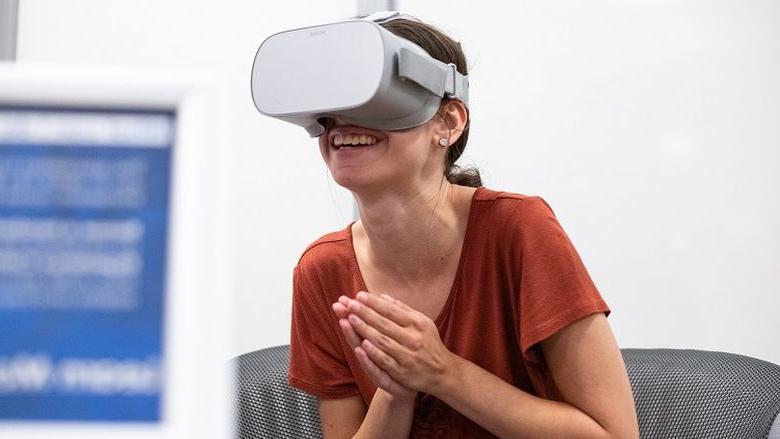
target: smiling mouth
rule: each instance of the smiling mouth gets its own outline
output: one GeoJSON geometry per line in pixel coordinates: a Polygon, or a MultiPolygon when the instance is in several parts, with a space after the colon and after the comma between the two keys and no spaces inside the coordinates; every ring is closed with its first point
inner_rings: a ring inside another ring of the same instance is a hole
{"type": "Polygon", "coordinates": [[[336,150],[343,148],[351,148],[349,149],[364,147],[374,145],[380,141],[374,136],[363,134],[349,134],[345,135],[337,134],[332,137],[331,144],[336,150]]]}

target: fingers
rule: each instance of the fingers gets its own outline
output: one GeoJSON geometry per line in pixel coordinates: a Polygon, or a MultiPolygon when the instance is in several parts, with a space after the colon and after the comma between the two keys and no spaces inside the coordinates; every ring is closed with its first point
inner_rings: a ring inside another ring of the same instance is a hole
{"type": "Polygon", "coordinates": [[[358,346],[363,339],[370,339],[372,343],[391,355],[401,358],[408,353],[408,349],[418,349],[420,344],[420,331],[425,332],[426,327],[433,324],[429,318],[401,301],[393,298],[386,294],[379,296],[369,294],[365,292],[357,292],[357,300],[344,296],[340,296],[337,302],[332,304],[332,308],[340,320],[339,324],[351,348],[358,346]],[[355,321],[349,320],[352,316],[358,316],[355,321]],[[398,322],[407,324],[401,327],[398,322]]]}
{"type": "Polygon", "coordinates": [[[382,298],[391,302],[403,309],[414,313],[418,312],[405,303],[387,294],[381,294],[381,298],[382,298]]]}
{"type": "Polygon", "coordinates": [[[367,355],[365,351],[359,346],[352,348],[362,367],[373,381],[380,387],[386,387],[389,383],[390,379],[386,372],[382,371],[367,355]]]}
{"type": "Polygon", "coordinates": [[[333,310],[336,314],[339,319],[344,319],[348,317],[349,312],[345,304],[339,303],[341,302],[337,302],[332,304],[332,308],[333,310]]]}
{"type": "Polygon", "coordinates": [[[339,318],[339,325],[349,345],[353,349],[359,346],[362,340],[355,332],[354,329],[347,319],[350,313],[344,304],[337,302],[332,304],[332,308],[339,318]]]}
{"type": "Polygon", "coordinates": [[[360,346],[362,340],[357,334],[352,326],[347,319],[339,319],[339,325],[346,338],[348,343],[352,349],[360,346]]]}
{"type": "Polygon", "coordinates": [[[398,372],[398,362],[391,356],[371,342],[371,341],[367,339],[362,341],[361,347],[366,353],[371,361],[378,367],[383,370],[388,372],[388,374],[393,374],[398,372]]]}
{"type": "Polygon", "coordinates": [[[351,314],[348,318],[348,322],[353,328],[355,333],[360,337],[362,342],[370,340],[373,345],[378,347],[392,356],[400,358],[404,357],[407,353],[405,348],[394,338],[381,332],[355,314],[351,314]]]}
{"type": "Polygon", "coordinates": [[[407,305],[385,294],[380,297],[363,292],[359,292],[355,297],[359,302],[369,306],[373,310],[380,315],[400,326],[408,326],[414,323],[417,312],[407,305]]]}
{"type": "MultiPolygon", "coordinates": [[[[368,293],[361,292],[356,295],[366,302],[360,302],[356,300],[348,300],[348,304],[347,308],[350,313],[358,316],[367,324],[381,333],[393,339],[403,345],[409,344],[411,336],[405,328],[392,320],[387,318],[375,310],[373,307],[384,303],[386,310],[386,306],[395,307],[392,303],[388,303],[386,300],[374,297],[368,299],[368,293]]],[[[402,313],[407,313],[406,311],[397,310],[402,313]]],[[[376,344],[379,340],[373,340],[376,344]]],[[[365,338],[365,335],[359,334],[365,338]]],[[[379,346],[384,347],[381,343],[379,346]]]]}
{"type": "Polygon", "coordinates": [[[414,392],[400,384],[384,371],[380,368],[371,360],[366,352],[362,347],[359,346],[354,348],[355,354],[363,368],[375,384],[389,393],[394,395],[407,397],[414,392]]]}

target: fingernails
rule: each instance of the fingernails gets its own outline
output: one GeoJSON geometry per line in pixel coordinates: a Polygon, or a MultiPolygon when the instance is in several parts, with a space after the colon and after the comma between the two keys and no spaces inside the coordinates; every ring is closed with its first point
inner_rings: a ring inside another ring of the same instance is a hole
{"type": "Polygon", "coordinates": [[[353,314],[352,314],[348,316],[350,322],[354,324],[358,324],[362,323],[361,319],[355,315],[353,314]]]}
{"type": "Polygon", "coordinates": [[[387,300],[388,300],[392,301],[393,299],[390,295],[386,294],[382,294],[381,297],[387,300]]]}
{"type": "Polygon", "coordinates": [[[368,297],[368,293],[367,293],[363,291],[357,293],[356,297],[358,300],[365,301],[368,297]]]}
{"type": "Polygon", "coordinates": [[[361,308],[360,309],[361,306],[359,302],[355,301],[350,301],[349,306],[348,304],[349,309],[353,311],[354,312],[359,312],[361,308]]]}

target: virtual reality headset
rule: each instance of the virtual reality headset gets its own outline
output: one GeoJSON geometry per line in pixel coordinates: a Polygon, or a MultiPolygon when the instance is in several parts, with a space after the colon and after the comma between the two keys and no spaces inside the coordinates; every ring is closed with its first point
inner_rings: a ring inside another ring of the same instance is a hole
{"type": "Polygon", "coordinates": [[[468,78],[457,71],[456,66],[438,61],[417,45],[382,28],[379,24],[397,18],[410,18],[394,12],[345,21],[284,31],[273,35],[264,40],[257,51],[252,69],[251,90],[255,106],[263,114],[303,127],[314,138],[325,132],[324,118],[337,117],[351,124],[379,130],[398,130],[416,127],[430,120],[436,113],[443,98],[460,99],[468,106],[468,78]]]}

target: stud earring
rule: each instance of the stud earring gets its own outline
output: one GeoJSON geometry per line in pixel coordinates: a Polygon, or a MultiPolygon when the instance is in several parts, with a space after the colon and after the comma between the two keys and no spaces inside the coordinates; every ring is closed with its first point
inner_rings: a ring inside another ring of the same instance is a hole
{"type": "Polygon", "coordinates": [[[448,144],[448,140],[445,138],[440,138],[438,142],[439,145],[443,147],[447,146],[448,144]]]}

